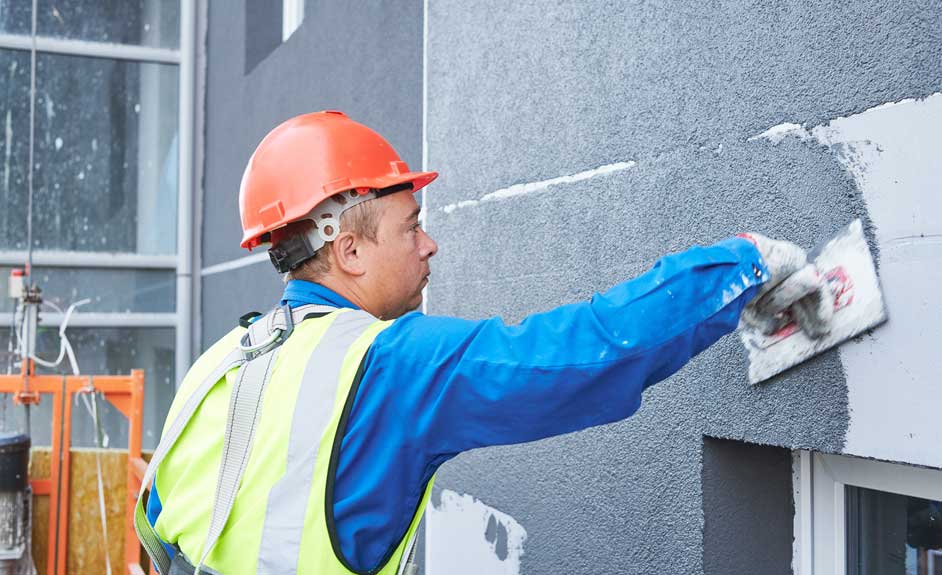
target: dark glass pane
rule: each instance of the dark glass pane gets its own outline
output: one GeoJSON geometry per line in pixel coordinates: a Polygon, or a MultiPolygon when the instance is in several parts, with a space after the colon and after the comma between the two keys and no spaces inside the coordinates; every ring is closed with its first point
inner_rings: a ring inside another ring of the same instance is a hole
{"type": "MultiPolygon", "coordinates": [[[[39,0],[37,30],[39,35],[113,43],[169,48],[179,48],[180,9],[178,0],[39,0]]],[[[26,0],[15,0],[26,4],[26,0]]]]}
{"type": "MultiPolygon", "coordinates": [[[[43,299],[65,310],[71,304],[87,298],[92,301],[77,309],[81,312],[175,312],[176,278],[174,270],[83,269],[79,270],[60,268],[33,268],[32,280],[41,287],[43,299]]],[[[0,295],[6,295],[6,279],[10,273],[10,268],[0,267],[0,295]]],[[[0,313],[13,311],[13,299],[3,296],[0,300],[0,313]]],[[[47,307],[45,311],[55,311],[47,307]]]]}
{"type": "Polygon", "coordinates": [[[942,575],[942,502],[856,487],[846,487],[848,575],[942,575]]]}
{"type": "MultiPolygon", "coordinates": [[[[128,374],[133,369],[145,369],[145,390],[143,436],[143,445],[146,450],[156,447],[166,414],[175,391],[174,358],[174,330],[170,328],[69,328],[67,332],[81,372],[89,375],[128,374]]],[[[111,447],[126,447],[128,427],[125,417],[109,404],[102,402],[99,410],[104,431],[108,435],[111,447]]],[[[34,445],[51,445],[51,400],[46,395],[39,405],[31,408],[31,433],[34,445]]],[[[72,442],[75,447],[91,447],[95,445],[93,420],[81,404],[74,407],[72,442]]],[[[25,431],[24,407],[12,405],[7,394],[0,394],[0,429],[25,431]]],[[[58,327],[40,328],[37,341],[38,354],[42,359],[55,360],[59,349],[58,327]]],[[[10,333],[6,328],[0,331],[0,368],[5,373],[18,371],[7,352],[10,333]]],[[[39,367],[39,373],[51,373],[49,369],[39,367]]],[[[69,371],[66,360],[62,372],[69,371]]]]}
{"type": "Polygon", "coordinates": [[[21,51],[0,50],[0,73],[2,77],[0,84],[0,250],[15,249],[26,249],[27,194],[29,154],[29,101],[30,79],[30,53],[21,51]]]}
{"type": "Polygon", "coordinates": [[[48,54],[40,54],[37,65],[37,87],[33,225],[34,248],[85,251],[134,252],[152,254],[170,254],[176,251],[177,170],[178,66],[48,54]]]}
{"type": "Polygon", "coordinates": [[[21,34],[30,35],[32,26],[31,17],[32,2],[28,0],[0,0],[0,33],[17,34],[21,34]]]}

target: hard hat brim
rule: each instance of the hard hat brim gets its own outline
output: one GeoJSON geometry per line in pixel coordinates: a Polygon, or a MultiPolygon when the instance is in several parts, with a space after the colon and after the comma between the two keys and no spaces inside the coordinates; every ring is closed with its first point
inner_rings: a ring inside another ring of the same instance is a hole
{"type": "MultiPolygon", "coordinates": [[[[354,189],[382,189],[408,183],[412,183],[412,193],[418,192],[438,177],[438,172],[407,172],[402,174],[393,174],[367,179],[350,179],[348,185],[331,194],[341,193],[354,189]]],[[[263,244],[262,238],[267,232],[258,233],[262,230],[247,229],[240,244],[242,248],[251,250],[263,244]]],[[[314,206],[304,212],[309,212],[314,206]]]]}

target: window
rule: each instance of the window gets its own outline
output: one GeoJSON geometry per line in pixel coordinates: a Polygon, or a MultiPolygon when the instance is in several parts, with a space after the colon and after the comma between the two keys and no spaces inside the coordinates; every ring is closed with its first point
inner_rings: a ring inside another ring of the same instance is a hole
{"type": "Polygon", "coordinates": [[[795,486],[796,514],[795,571],[801,575],[813,575],[829,573],[855,575],[942,575],[942,471],[847,457],[800,452],[795,459],[796,478],[795,486]]]}
{"type": "MultiPolygon", "coordinates": [[[[23,267],[32,249],[32,281],[41,286],[46,303],[37,344],[39,356],[55,358],[59,347],[57,333],[63,315],[56,311],[82,299],[91,300],[73,315],[68,332],[83,374],[127,373],[135,367],[146,370],[144,448],[154,448],[178,377],[190,362],[189,269],[192,247],[189,233],[190,167],[189,157],[191,133],[194,3],[175,0],[34,0],[0,0],[0,189],[0,316],[0,370],[18,369],[9,350],[14,307],[4,288],[11,268],[23,267]],[[32,218],[27,216],[32,193],[32,218]]],[[[33,418],[34,443],[49,443],[42,404],[33,418]]],[[[126,421],[114,413],[103,422],[110,435],[125,436],[126,421]]],[[[83,432],[85,422],[76,414],[74,445],[89,445],[93,434],[83,432]]],[[[3,414],[15,408],[3,405],[3,414]]]]}
{"type": "Polygon", "coordinates": [[[304,0],[283,0],[282,13],[282,42],[287,41],[290,37],[300,26],[304,18],[304,0]]]}
{"type": "Polygon", "coordinates": [[[303,22],[305,14],[305,0],[245,0],[245,36],[244,73],[248,74],[283,43],[287,41],[303,22]]]}

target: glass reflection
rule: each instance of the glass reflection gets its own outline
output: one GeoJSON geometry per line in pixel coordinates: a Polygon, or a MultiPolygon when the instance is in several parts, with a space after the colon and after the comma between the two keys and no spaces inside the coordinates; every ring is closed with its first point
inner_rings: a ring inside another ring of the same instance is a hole
{"type": "MultiPolygon", "coordinates": [[[[165,415],[175,392],[174,333],[173,328],[68,328],[67,333],[82,373],[91,375],[128,374],[133,369],[145,369],[145,392],[143,434],[143,445],[146,450],[156,448],[165,415]]],[[[126,447],[128,424],[123,415],[105,402],[100,402],[101,421],[112,447],[126,447]]],[[[51,403],[47,395],[31,413],[33,445],[51,445],[51,403]]],[[[24,407],[12,405],[8,394],[0,394],[0,430],[25,431],[24,407]]],[[[82,407],[74,411],[72,442],[75,447],[93,447],[95,438],[92,420],[82,407]]],[[[58,327],[40,328],[37,341],[38,354],[41,358],[54,360],[59,350],[58,327]]],[[[10,333],[6,328],[0,331],[0,368],[5,373],[18,371],[8,352],[10,333]]],[[[39,367],[38,373],[52,373],[50,369],[39,367]]],[[[69,367],[63,363],[59,373],[66,373],[69,367]]]]}
{"type": "Polygon", "coordinates": [[[37,65],[37,83],[34,197],[34,248],[42,249],[173,254],[176,248],[178,76],[177,66],[58,55],[40,54],[37,65]]]}
{"type": "Polygon", "coordinates": [[[25,249],[26,243],[27,194],[29,153],[29,100],[30,78],[30,54],[24,51],[0,50],[0,122],[0,207],[0,249],[25,249]]]}
{"type": "Polygon", "coordinates": [[[942,575],[942,502],[856,487],[847,487],[846,499],[848,538],[848,575],[942,575]]]}

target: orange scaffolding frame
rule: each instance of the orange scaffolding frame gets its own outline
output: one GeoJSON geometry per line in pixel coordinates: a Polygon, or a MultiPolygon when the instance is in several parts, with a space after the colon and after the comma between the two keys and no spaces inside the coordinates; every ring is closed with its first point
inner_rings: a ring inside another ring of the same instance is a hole
{"type": "Polygon", "coordinates": [[[50,395],[52,402],[52,437],[50,475],[46,478],[30,478],[33,495],[46,495],[50,496],[49,517],[49,542],[47,560],[47,575],[66,575],[67,562],[72,418],[73,399],[76,394],[98,392],[129,420],[126,510],[124,532],[125,539],[124,546],[125,571],[130,575],[144,575],[139,561],[141,550],[134,528],[134,513],[137,497],[147,464],[141,457],[144,384],[144,370],[132,370],[128,376],[83,375],[77,376],[37,375],[32,360],[23,363],[21,373],[16,375],[0,375],[0,393],[12,393],[14,403],[24,405],[39,404],[42,395],[50,395]]]}

